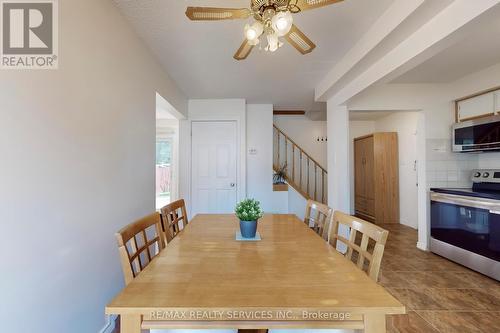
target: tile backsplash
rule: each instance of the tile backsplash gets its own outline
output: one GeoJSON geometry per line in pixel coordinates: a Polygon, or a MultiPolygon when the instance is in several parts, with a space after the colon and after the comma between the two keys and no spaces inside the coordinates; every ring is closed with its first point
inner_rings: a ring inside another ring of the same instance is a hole
{"type": "Polygon", "coordinates": [[[496,152],[492,153],[487,153],[479,154],[478,157],[479,165],[479,169],[500,169],[500,152],[496,152]]]}
{"type": "MultiPolygon", "coordinates": [[[[480,168],[479,156],[483,154],[466,153],[453,153],[451,150],[451,139],[426,139],[427,163],[427,183],[428,187],[439,187],[462,188],[467,188],[472,186],[471,178],[472,170],[480,168]]],[[[500,157],[499,152],[497,159],[497,161],[500,157]]],[[[489,163],[493,164],[496,162],[492,161],[489,163]]]]}

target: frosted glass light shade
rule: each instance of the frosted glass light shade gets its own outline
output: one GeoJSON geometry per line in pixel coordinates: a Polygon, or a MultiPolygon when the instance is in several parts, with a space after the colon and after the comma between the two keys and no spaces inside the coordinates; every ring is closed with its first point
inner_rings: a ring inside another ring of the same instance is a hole
{"type": "Polygon", "coordinates": [[[244,30],[245,36],[248,41],[251,45],[255,45],[259,43],[259,38],[262,34],[264,28],[262,23],[258,21],[255,21],[252,25],[246,24],[244,30]]]}
{"type": "Polygon", "coordinates": [[[275,52],[279,47],[279,41],[278,36],[275,32],[274,34],[271,34],[267,35],[268,47],[267,46],[268,51],[273,52],[275,52]]]}
{"type": "Polygon", "coordinates": [[[284,11],[282,12],[278,12],[272,19],[272,27],[279,37],[285,36],[290,30],[293,24],[293,18],[292,14],[288,11],[284,11]]]}

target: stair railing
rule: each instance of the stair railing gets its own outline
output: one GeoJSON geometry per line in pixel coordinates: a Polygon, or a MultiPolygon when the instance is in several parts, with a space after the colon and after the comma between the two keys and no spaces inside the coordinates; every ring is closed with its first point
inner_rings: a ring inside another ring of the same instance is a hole
{"type": "Polygon", "coordinates": [[[328,201],[327,192],[327,171],[313,158],[298,145],[287,135],[275,125],[273,125],[274,129],[273,136],[273,146],[274,150],[273,169],[276,171],[286,164],[286,179],[289,184],[306,198],[325,203],[328,201]]]}

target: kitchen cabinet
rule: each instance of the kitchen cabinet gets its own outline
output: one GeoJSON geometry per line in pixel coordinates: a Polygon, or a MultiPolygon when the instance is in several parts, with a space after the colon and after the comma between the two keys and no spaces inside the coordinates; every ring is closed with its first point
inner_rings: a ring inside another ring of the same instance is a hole
{"type": "Polygon", "coordinates": [[[490,116],[494,114],[498,106],[495,106],[495,101],[498,97],[499,92],[491,92],[474,97],[458,101],[457,104],[457,115],[458,121],[465,121],[486,116],[490,116]]]}
{"type": "Polygon", "coordinates": [[[385,223],[399,223],[399,191],[398,140],[397,133],[378,133],[354,139],[355,185],[355,209],[356,215],[362,218],[378,224],[385,223]]]}

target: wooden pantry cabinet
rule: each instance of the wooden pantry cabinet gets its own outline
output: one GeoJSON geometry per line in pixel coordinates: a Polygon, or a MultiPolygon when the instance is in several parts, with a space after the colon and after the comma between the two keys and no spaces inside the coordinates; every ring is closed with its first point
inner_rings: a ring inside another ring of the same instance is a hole
{"type": "Polygon", "coordinates": [[[355,187],[355,209],[356,215],[362,218],[378,224],[387,223],[399,223],[399,179],[398,156],[398,140],[397,133],[389,132],[383,132],[357,138],[354,141],[355,187]]]}

